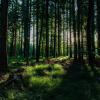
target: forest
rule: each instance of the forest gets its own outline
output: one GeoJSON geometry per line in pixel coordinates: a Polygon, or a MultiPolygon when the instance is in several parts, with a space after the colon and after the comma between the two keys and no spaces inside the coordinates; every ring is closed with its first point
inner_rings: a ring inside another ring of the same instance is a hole
{"type": "Polygon", "coordinates": [[[100,0],[0,0],[0,100],[100,100],[100,0]]]}

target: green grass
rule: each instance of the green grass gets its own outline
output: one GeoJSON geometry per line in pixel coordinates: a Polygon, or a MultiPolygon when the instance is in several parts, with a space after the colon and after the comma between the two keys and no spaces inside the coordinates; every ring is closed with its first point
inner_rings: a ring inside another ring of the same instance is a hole
{"type": "Polygon", "coordinates": [[[50,60],[55,61],[60,61],[58,62],[63,61],[69,59],[69,57],[67,56],[63,57],[65,56],[61,56],[59,57],[50,59],[50,60]]]}
{"type": "MultiPolygon", "coordinates": [[[[66,72],[61,65],[57,64],[42,64],[34,66],[29,66],[25,67],[24,78],[23,83],[24,81],[24,85],[25,85],[23,89],[21,89],[16,86],[9,86],[1,91],[0,89],[0,100],[100,100],[100,83],[96,80],[91,78],[91,73],[89,67],[87,67],[87,72],[84,68],[84,66],[81,66],[77,64],[76,65],[72,65],[72,68],[69,68],[66,72]]],[[[18,84],[22,85],[20,81],[18,84]]]]}
{"type": "Polygon", "coordinates": [[[3,100],[44,100],[43,98],[47,96],[48,94],[49,93],[53,91],[53,90],[59,86],[62,81],[61,77],[63,77],[65,73],[61,65],[56,64],[52,65],[44,64],[40,64],[42,65],[31,66],[27,66],[25,69],[24,76],[25,74],[24,82],[26,87],[24,87],[24,91],[21,90],[16,88],[17,87],[11,88],[9,88],[9,87],[1,92],[1,97],[2,99],[0,99],[0,100],[5,99],[3,100]],[[2,95],[3,92],[4,95],[2,95]]]}
{"type": "Polygon", "coordinates": [[[33,67],[27,67],[25,71],[25,74],[28,76],[32,76],[33,74],[34,77],[41,76],[45,76],[48,77],[46,76],[51,77],[55,76],[55,77],[64,75],[65,72],[64,71],[63,67],[61,65],[57,64],[50,64],[52,65],[46,64],[40,64],[42,65],[37,65],[33,67]]]}

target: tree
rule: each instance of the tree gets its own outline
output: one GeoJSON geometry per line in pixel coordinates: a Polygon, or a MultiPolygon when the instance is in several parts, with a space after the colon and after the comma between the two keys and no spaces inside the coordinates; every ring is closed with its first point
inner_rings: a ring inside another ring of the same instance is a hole
{"type": "Polygon", "coordinates": [[[11,4],[12,8],[11,6],[11,12],[10,10],[11,15],[8,17],[11,17],[10,22],[11,20],[11,29],[12,27],[11,32],[11,37],[10,50],[10,57],[15,56],[16,56],[17,50],[16,51],[17,47],[16,49],[17,39],[17,35],[18,21],[18,14],[19,16],[18,11],[18,4],[17,0],[15,2],[11,4]]]}
{"type": "Polygon", "coordinates": [[[48,60],[49,52],[49,28],[48,23],[49,19],[48,16],[49,18],[48,13],[49,1],[50,0],[46,0],[46,57],[48,60]]]}
{"type": "Polygon", "coordinates": [[[77,47],[76,34],[76,22],[75,18],[76,20],[75,11],[75,0],[72,0],[72,6],[73,4],[72,8],[73,18],[73,34],[74,38],[73,36],[74,40],[74,59],[76,62],[77,58],[77,47]]]}
{"type": "Polygon", "coordinates": [[[79,0],[77,0],[77,5],[78,9],[77,14],[77,30],[78,42],[78,59],[80,63],[81,57],[81,50],[80,37],[81,33],[80,35],[80,28],[81,30],[80,26],[80,22],[81,18],[80,20],[81,10],[81,1],[79,0]]]}
{"type": "Polygon", "coordinates": [[[56,35],[57,29],[56,30],[57,26],[57,4],[56,0],[55,1],[55,27],[54,31],[55,29],[54,34],[54,52],[53,56],[55,59],[56,55],[56,37],[57,33],[56,35]]]}
{"type": "Polygon", "coordinates": [[[87,46],[88,58],[89,64],[92,68],[94,70],[95,61],[94,63],[95,59],[95,50],[94,37],[94,0],[88,0],[88,13],[87,26],[87,46]]]}
{"type": "Polygon", "coordinates": [[[58,56],[62,55],[61,54],[61,11],[60,7],[61,5],[59,1],[59,0],[58,1],[58,7],[57,5],[58,13],[58,56]]]}
{"type": "Polygon", "coordinates": [[[30,28],[30,23],[28,22],[30,22],[29,9],[29,0],[26,0],[22,3],[24,3],[24,7],[23,9],[24,11],[23,12],[24,16],[23,14],[24,18],[24,56],[26,59],[26,63],[29,64],[29,54],[30,40],[30,30],[29,32],[30,28]]]}
{"type": "Polygon", "coordinates": [[[38,63],[39,59],[39,53],[38,55],[39,49],[39,0],[36,0],[36,60],[38,63]]]}
{"type": "Polygon", "coordinates": [[[97,4],[97,26],[98,38],[98,55],[100,55],[100,0],[96,0],[97,4]]]}
{"type": "Polygon", "coordinates": [[[1,23],[0,36],[0,73],[5,72],[6,72],[8,67],[7,62],[7,20],[8,6],[8,0],[1,0],[1,23]]]}
{"type": "Polygon", "coordinates": [[[69,9],[69,30],[70,34],[69,32],[70,40],[69,38],[70,44],[70,58],[72,58],[72,0],[70,0],[69,9]]]}

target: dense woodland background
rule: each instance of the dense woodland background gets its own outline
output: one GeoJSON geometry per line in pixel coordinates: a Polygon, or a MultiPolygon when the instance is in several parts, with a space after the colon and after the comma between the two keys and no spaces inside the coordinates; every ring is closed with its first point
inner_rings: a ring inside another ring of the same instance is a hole
{"type": "MultiPolygon", "coordinates": [[[[7,73],[12,70],[12,67],[15,67],[17,64],[19,69],[19,66],[33,66],[35,64],[39,64],[40,62],[50,64],[53,63],[51,62],[65,64],[64,68],[66,71],[66,66],[73,66],[74,67],[73,71],[77,71],[77,66],[83,66],[82,68],[86,68],[84,66],[88,66],[93,73],[93,77],[100,81],[100,29],[100,0],[0,0],[0,74],[7,73]],[[56,61],[55,60],[64,58],[64,60],[71,64],[67,65],[64,63],[66,62],[60,62],[60,60],[56,61]]],[[[100,100],[100,98],[98,99],[92,99],[90,95],[90,99],[82,99],[85,100],[100,100]]],[[[64,100],[79,100],[77,99],[61,99],[64,100]]],[[[60,99],[53,99],[56,100],[62,100],[60,99]]],[[[40,100],[40,99],[33,99],[36,100],[40,100]]],[[[46,99],[42,99],[41,100],[45,100],[46,99]]],[[[89,73],[88,75],[85,76],[89,76],[89,73]]]]}

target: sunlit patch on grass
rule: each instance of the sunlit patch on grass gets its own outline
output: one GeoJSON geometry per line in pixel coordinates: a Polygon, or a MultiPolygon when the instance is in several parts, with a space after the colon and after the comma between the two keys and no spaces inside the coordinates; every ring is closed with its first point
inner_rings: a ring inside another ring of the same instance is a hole
{"type": "Polygon", "coordinates": [[[38,98],[35,100],[41,100],[39,99],[43,100],[43,96],[44,98],[46,94],[47,96],[49,92],[54,90],[55,88],[59,87],[59,86],[61,83],[63,79],[59,76],[63,76],[65,73],[62,66],[57,64],[52,65],[46,64],[40,64],[42,65],[30,66],[26,67],[25,70],[24,75],[26,76],[24,80],[24,82],[27,86],[27,88],[29,91],[30,94],[31,92],[35,94],[32,95],[32,99],[34,98],[38,98]]]}
{"type": "Polygon", "coordinates": [[[62,66],[58,64],[54,64],[48,65],[50,64],[45,64],[43,65],[42,63],[41,65],[37,65],[33,67],[27,67],[25,70],[25,74],[28,76],[34,76],[32,77],[41,76],[47,76],[45,77],[49,76],[48,77],[58,76],[62,76],[66,73],[65,72],[62,66]]]}
{"type": "Polygon", "coordinates": [[[45,64],[40,64],[42,65],[37,65],[33,67],[28,67],[25,69],[25,73],[23,73],[27,76],[25,80],[26,82],[24,83],[30,84],[28,85],[32,87],[33,86],[37,88],[38,87],[44,86],[45,87],[49,87],[47,88],[51,87],[55,87],[58,83],[59,85],[59,82],[62,80],[60,79],[65,73],[65,72],[62,66],[57,64],[51,64],[53,65],[45,64]]]}
{"type": "Polygon", "coordinates": [[[65,56],[59,56],[61,57],[53,58],[50,60],[57,61],[61,61],[69,59],[69,57],[68,56],[64,57],[65,56]]]}
{"type": "Polygon", "coordinates": [[[61,80],[62,79],[57,78],[59,79],[53,79],[49,77],[41,77],[43,78],[39,77],[31,77],[29,81],[30,84],[29,85],[32,90],[33,88],[33,92],[35,89],[35,93],[37,91],[38,93],[38,91],[42,92],[43,91],[47,92],[54,89],[55,88],[60,84],[61,80]]]}

